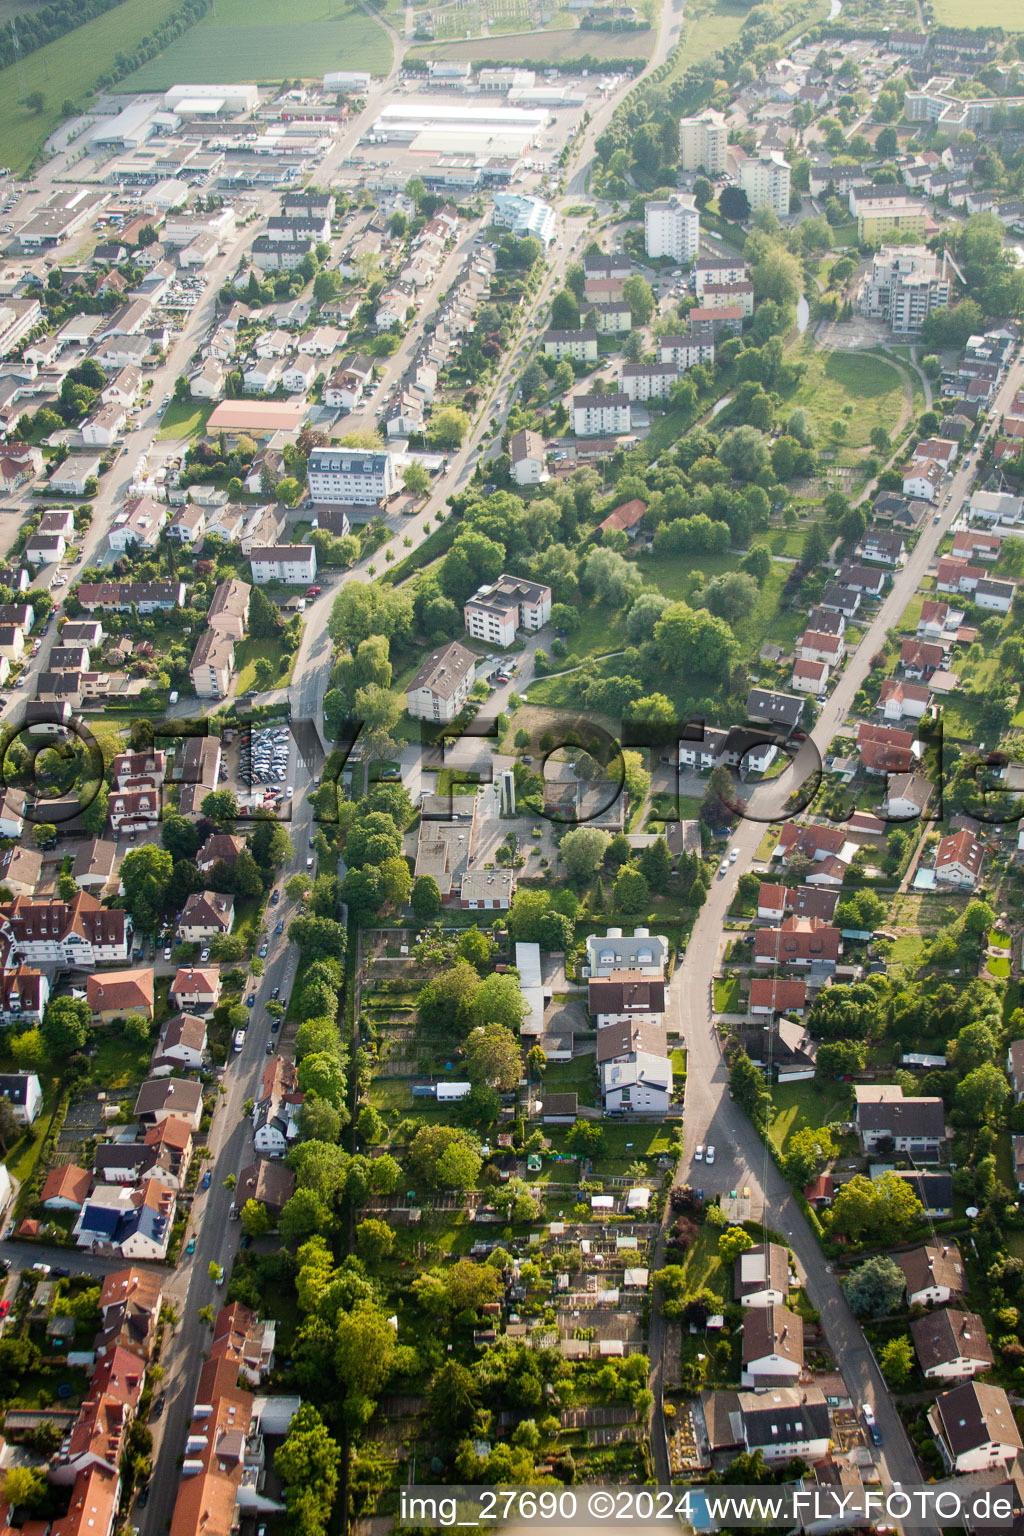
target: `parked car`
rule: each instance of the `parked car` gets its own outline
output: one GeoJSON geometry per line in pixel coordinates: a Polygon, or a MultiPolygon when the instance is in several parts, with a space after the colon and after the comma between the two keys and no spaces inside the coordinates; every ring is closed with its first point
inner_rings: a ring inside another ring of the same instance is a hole
{"type": "Polygon", "coordinates": [[[255,992],[251,992],[246,999],[246,1006],[251,1009],[255,1006],[256,999],[255,992]]]}
{"type": "Polygon", "coordinates": [[[196,1236],[190,1237],[185,1249],[185,1254],[190,1255],[195,1252],[196,1244],[196,1236]]]}
{"type": "Polygon", "coordinates": [[[705,1154],[705,1162],[709,1165],[714,1163],[716,1154],[714,1145],[708,1144],[705,1154]]]}
{"type": "Polygon", "coordinates": [[[201,1181],[201,1190],[209,1190],[212,1180],[212,1172],[208,1169],[203,1175],[201,1181]]]}

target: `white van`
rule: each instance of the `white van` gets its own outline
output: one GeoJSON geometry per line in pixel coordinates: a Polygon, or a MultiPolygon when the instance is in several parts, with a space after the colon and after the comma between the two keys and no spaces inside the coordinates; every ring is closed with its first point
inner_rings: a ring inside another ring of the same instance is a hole
{"type": "Polygon", "coordinates": [[[235,1053],[240,1052],[243,1048],[245,1040],[245,1030],[240,1028],[235,1033],[233,1043],[233,1049],[235,1053]]]}

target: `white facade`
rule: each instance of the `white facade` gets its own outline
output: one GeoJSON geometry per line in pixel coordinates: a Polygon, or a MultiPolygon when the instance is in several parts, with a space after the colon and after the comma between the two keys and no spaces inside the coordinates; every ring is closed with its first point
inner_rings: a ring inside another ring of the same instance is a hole
{"type": "Polygon", "coordinates": [[[699,215],[693,196],[689,194],[677,193],[666,200],[648,201],[645,206],[645,244],[647,255],[652,258],[667,257],[679,262],[691,261],[697,254],[700,234],[699,215]]]}
{"type": "Polygon", "coordinates": [[[779,151],[772,151],[768,155],[748,157],[739,166],[739,180],[742,190],[746,193],[752,212],[768,208],[780,218],[788,216],[790,209],[791,181],[791,168],[779,151]]]}
{"type": "Polygon", "coordinates": [[[572,416],[574,433],[579,436],[617,435],[629,432],[631,426],[630,403],[627,395],[623,393],[597,396],[576,396],[573,400],[572,416]]]}
{"type": "Polygon", "coordinates": [[[253,549],[250,562],[253,582],[259,586],[275,580],[288,585],[299,585],[313,581],[317,571],[315,550],[312,546],[299,545],[295,546],[279,546],[269,549],[253,549]]]}
{"type": "Polygon", "coordinates": [[[360,505],[375,505],[387,499],[394,487],[393,459],[387,452],[330,448],[314,448],[309,456],[308,479],[310,495],[314,503],[336,503],[360,505]]]}

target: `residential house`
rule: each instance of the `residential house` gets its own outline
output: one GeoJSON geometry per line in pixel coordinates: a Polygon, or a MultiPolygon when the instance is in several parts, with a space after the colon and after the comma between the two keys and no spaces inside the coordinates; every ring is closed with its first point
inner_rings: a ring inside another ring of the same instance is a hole
{"type": "Polygon", "coordinates": [[[911,1321],[910,1330],[920,1369],[926,1380],[947,1381],[973,1377],[993,1367],[994,1357],[981,1316],[952,1308],[943,1308],[911,1321]]]}
{"type": "Polygon", "coordinates": [[[260,586],[272,581],[279,581],[287,585],[304,585],[315,581],[317,570],[315,549],[310,545],[281,545],[268,548],[255,548],[251,551],[250,562],[253,582],[260,586]]]}
{"type": "Polygon", "coordinates": [[[599,1023],[597,1030],[597,1062],[599,1069],[608,1061],[624,1061],[639,1053],[651,1055],[664,1055],[666,1042],[662,1016],[624,1017],[603,1025],[599,1023]]]}
{"type": "Polygon", "coordinates": [[[914,820],[922,815],[931,797],[932,786],[929,780],[918,772],[892,774],[889,778],[882,808],[888,820],[914,820]]]}
{"type": "Polygon", "coordinates": [[[670,1105],[673,1085],[673,1067],[667,1056],[636,1052],[624,1061],[613,1061],[605,1063],[602,1069],[602,1094],[606,1113],[635,1112],[664,1114],[670,1105]]]}
{"type": "Polygon", "coordinates": [[[777,1013],[802,1014],[806,1006],[807,982],[803,979],[765,978],[753,977],[751,981],[748,1003],[748,1011],[752,1018],[773,1018],[777,1013]]]}
{"type": "Polygon", "coordinates": [[[232,1215],[238,1215],[250,1200],[263,1206],[275,1225],[283,1208],[295,1191],[295,1174],[283,1163],[261,1159],[243,1168],[239,1174],[235,1189],[232,1215]]]}
{"type": "Polygon", "coordinates": [[[630,400],[625,393],[610,393],[603,395],[578,395],[573,397],[571,415],[573,430],[577,436],[614,436],[627,433],[631,430],[630,400]]]}
{"type": "Polygon", "coordinates": [[[297,1118],[303,1099],[294,1062],[276,1054],[268,1064],[264,1072],[261,1095],[254,1107],[252,1117],[254,1150],[260,1155],[277,1158],[283,1157],[298,1134],[297,1118]]]}
{"type": "Polygon", "coordinates": [[[39,1115],[43,1102],[43,1094],[38,1074],[29,1072],[0,1073],[0,1098],[4,1099],[10,1107],[15,1123],[24,1128],[34,1124],[39,1115]]]}
{"type": "Polygon", "coordinates": [[[535,632],[550,620],[552,601],[551,587],[519,577],[503,574],[496,581],[480,588],[464,605],[464,618],[466,630],[472,637],[492,645],[510,646],[520,631],[535,632]]]}
{"type": "Polygon", "coordinates": [[[202,944],[213,938],[229,934],[234,920],[234,896],[210,891],[193,892],[187,899],[177,930],[179,942],[202,944]]]}
{"type": "Polygon", "coordinates": [[[817,696],[823,694],[827,687],[829,676],[829,668],[826,662],[819,660],[808,660],[799,657],[795,662],[790,680],[790,687],[796,692],[817,696]]]}
{"type": "Polygon", "coordinates": [[[935,880],[963,888],[973,888],[980,876],[984,853],[983,846],[971,831],[965,828],[941,838],[937,848],[935,862],[935,880]]]}
{"type": "Polygon", "coordinates": [[[161,1274],[132,1267],[105,1274],[102,1282],[99,1304],[101,1327],[96,1339],[96,1353],[101,1358],[117,1348],[124,1348],[147,1360],[153,1355],[158,1337],[163,1281],[161,1274]]]}
{"type": "Polygon", "coordinates": [[[759,1451],[766,1462],[782,1462],[797,1458],[809,1463],[819,1462],[826,1456],[832,1443],[829,1411],[823,1393],[816,1387],[778,1387],[763,1392],[738,1394],[744,1448],[750,1455],[759,1451]]]}
{"type": "Polygon", "coordinates": [[[200,1084],[189,1080],[169,1077],[148,1080],[142,1084],[134,1106],[134,1116],[145,1126],[158,1125],[169,1116],[177,1116],[186,1121],[193,1133],[198,1132],[202,1116],[202,1090],[200,1084]]]}
{"type": "Polygon", "coordinates": [[[203,1013],[209,1012],[216,1004],[220,996],[220,974],[217,968],[204,969],[189,967],[180,967],[171,984],[169,995],[171,1007],[184,1012],[196,1011],[203,1013]]]}
{"type": "Polygon", "coordinates": [[[195,1015],[184,1013],[169,1018],[161,1027],[151,1061],[150,1074],[156,1076],[168,1075],[174,1072],[199,1070],[204,1064],[207,1042],[207,1032],[205,1020],[195,1015]]]}
{"type": "Polygon", "coordinates": [[[543,440],[539,434],[529,429],[523,428],[512,435],[509,445],[512,477],[520,487],[540,484],[547,478],[543,440]]]}
{"type": "Polygon", "coordinates": [[[858,727],[857,742],[862,766],[868,774],[883,776],[898,772],[910,772],[917,760],[914,750],[914,738],[911,732],[884,726],[864,723],[858,727]]]}
{"type": "Polygon", "coordinates": [[[788,1250],[780,1244],[769,1243],[756,1246],[741,1254],[734,1267],[733,1286],[734,1298],[744,1308],[772,1306],[781,1306],[785,1303],[790,1287],[790,1267],[788,1250]]]}
{"type": "Polygon", "coordinates": [[[93,1181],[92,1176],[87,1170],[72,1164],[64,1164],[48,1172],[40,1194],[40,1203],[46,1210],[80,1211],[91,1190],[93,1181]]]}
{"type": "Polygon", "coordinates": [[[71,970],[87,970],[104,963],[127,963],[131,931],[126,912],[117,908],[106,908],[87,892],[80,892],[69,904],[53,898],[17,898],[0,906],[0,934],[10,942],[17,957],[33,965],[56,964],[71,970]]]}
{"type": "Polygon", "coordinates": [[[131,970],[106,971],[88,976],[86,984],[86,999],[94,1018],[104,1024],[134,1013],[151,1020],[154,1015],[154,971],[139,967],[131,970]]]}
{"type": "Polygon", "coordinates": [[[748,1308],[741,1325],[742,1337],[741,1359],[742,1363],[741,1386],[759,1389],[776,1386],[786,1387],[797,1383],[804,1366],[804,1320],[786,1307],[773,1304],[748,1308]]]}
{"type": "Polygon", "coordinates": [[[816,919],[792,916],[786,918],[779,928],[761,928],[755,934],[754,963],[788,967],[810,968],[817,972],[834,973],[842,948],[839,930],[816,919]]]}
{"type": "Polygon", "coordinates": [[[216,832],[210,834],[196,855],[196,864],[201,873],[207,873],[218,863],[223,863],[232,869],[246,846],[243,839],[229,834],[216,832]]]}
{"type": "Polygon", "coordinates": [[[596,361],[598,356],[598,331],[593,328],[583,328],[575,330],[548,330],[544,332],[541,339],[544,353],[559,362],[566,358],[580,362],[596,361]]]}
{"type": "Polygon", "coordinates": [[[414,718],[448,723],[459,714],[467,701],[475,679],[476,656],[458,641],[452,641],[429,656],[407,686],[405,696],[407,712],[414,718]]]}
{"type": "Polygon", "coordinates": [[[588,1011],[594,1019],[599,1030],[608,1025],[619,1024],[637,1019],[653,1024],[662,1022],[665,1009],[665,981],[660,977],[647,977],[640,971],[620,971],[603,978],[591,978],[588,990],[588,1011]]]}
{"type": "Polygon", "coordinates": [[[610,928],[605,935],[589,935],[586,941],[587,969],[591,977],[608,977],[619,971],[639,972],[646,976],[663,977],[668,957],[668,940],[663,936],[651,935],[645,927],[635,929],[633,936],[625,935],[620,928],[610,928]]]}
{"type": "Polygon", "coordinates": [[[976,1473],[994,1468],[1011,1467],[1024,1447],[1012,1405],[1003,1388],[971,1381],[940,1395],[928,1413],[928,1420],[948,1471],[958,1474],[976,1473]]]}
{"type": "Polygon", "coordinates": [[[917,1162],[936,1163],[947,1134],[942,1098],[935,1097],[905,1097],[901,1085],[872,1083],[855,1085],[857,1129],[862,1149],[868,1154],[891,1144],[895,1151],[909,1155],[917,1162]]]}

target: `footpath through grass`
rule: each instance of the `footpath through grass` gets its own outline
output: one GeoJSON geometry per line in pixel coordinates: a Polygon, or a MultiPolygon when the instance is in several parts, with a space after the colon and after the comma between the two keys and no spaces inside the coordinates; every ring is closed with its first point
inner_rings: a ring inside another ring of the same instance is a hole
{"type": "Polygon", "coordinates": [[[135,91],[166,89],[182,79],[206,84],[222,81],[280,81],[283,77],[318,78],[331,69],[362,69],[382,77],[391,70],[392,50],[389,35],[355,0],[290,0],[285,8],[275,0],[218,0],[215,10],[158,56],[128,78],[123,88],[135,91]]]}

